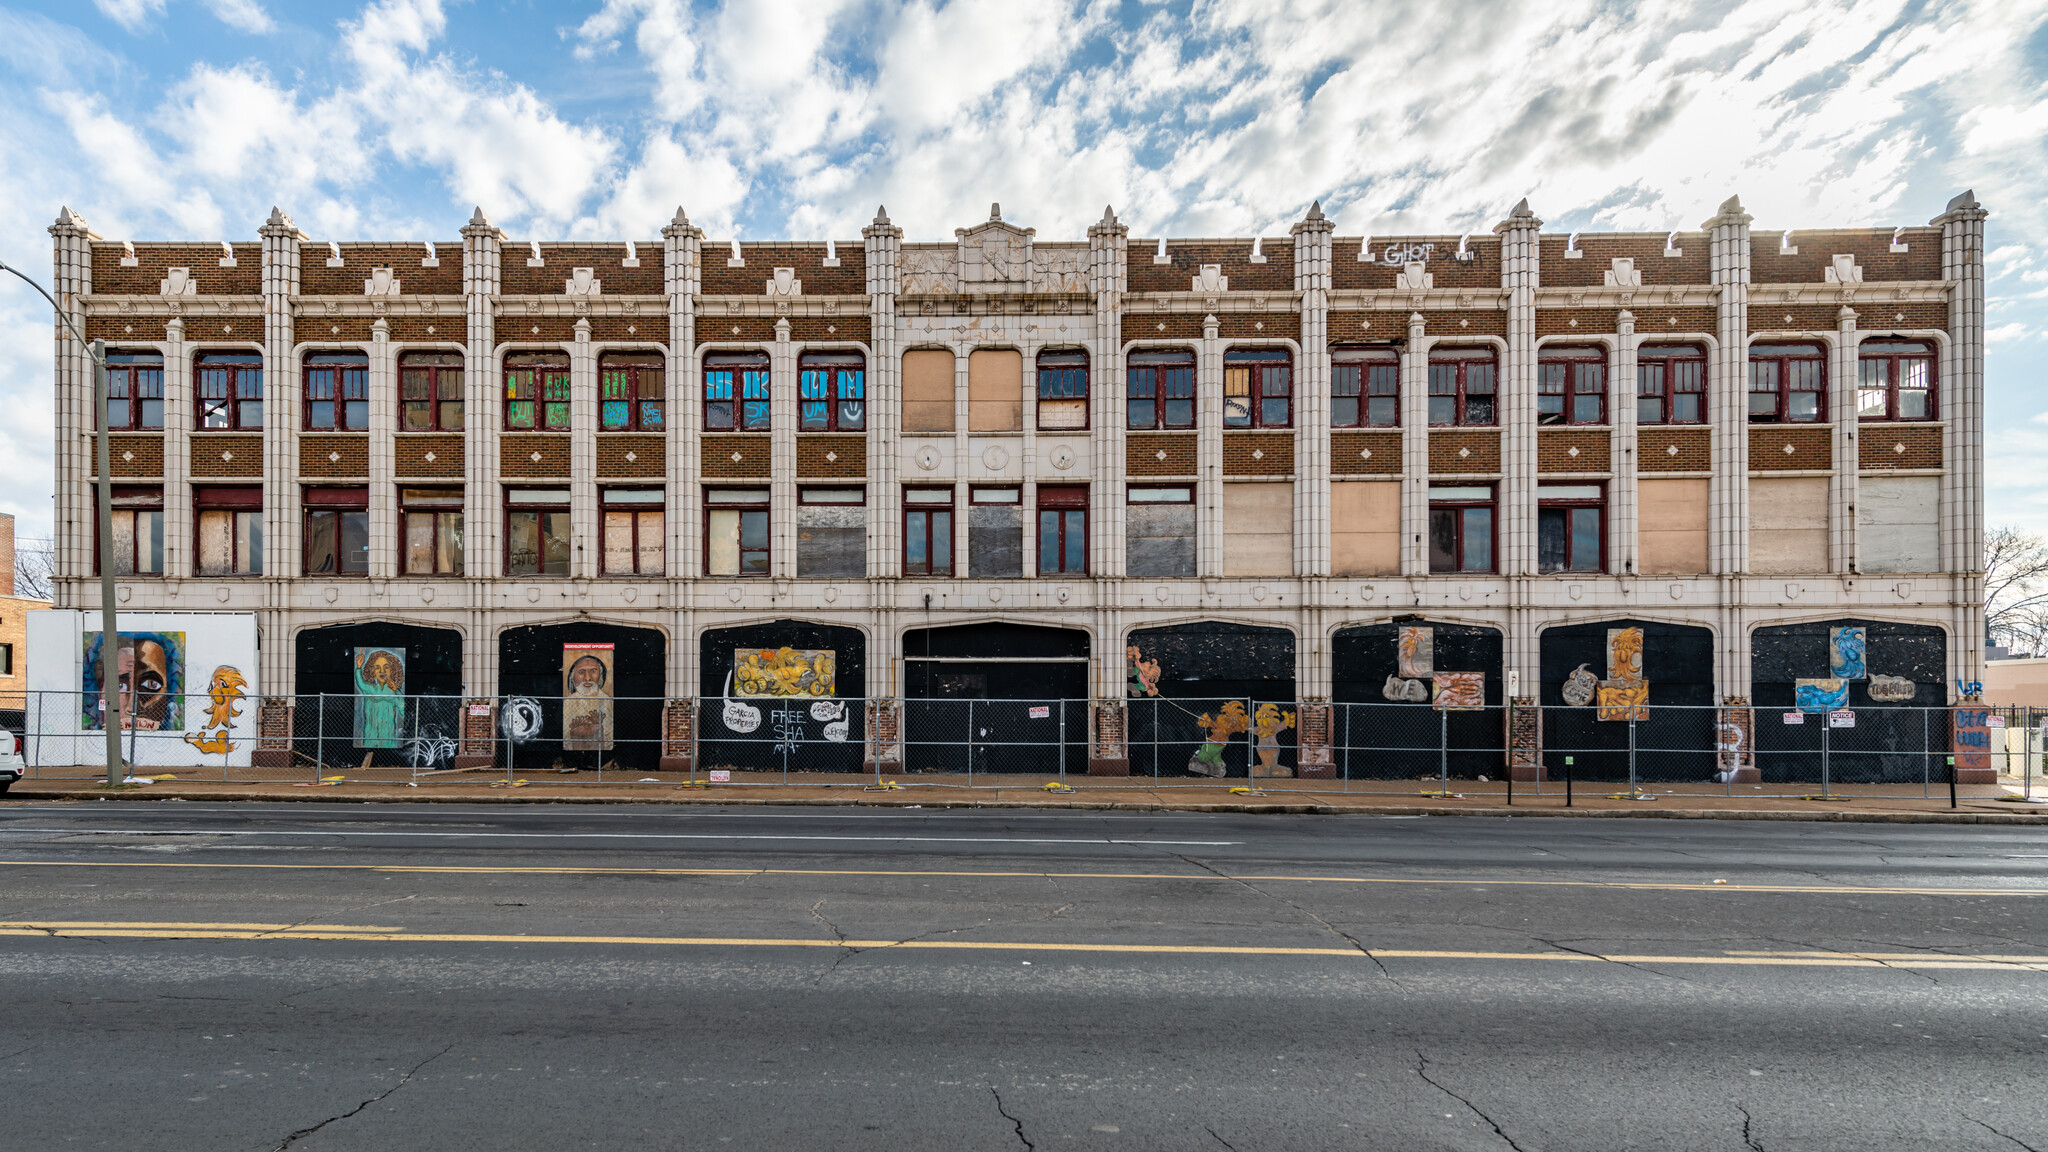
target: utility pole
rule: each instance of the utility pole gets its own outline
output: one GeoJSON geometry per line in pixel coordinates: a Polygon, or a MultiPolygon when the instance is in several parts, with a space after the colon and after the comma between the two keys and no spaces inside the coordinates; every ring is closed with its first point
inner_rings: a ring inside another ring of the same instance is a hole
{"type": "Polygon", "coordinates": [[[121,750],[121,698],[118,676],[119,636],[117,626],[114,591],[111,510],[111,474],[107,408],[108,380],[103,340],[87,341],[63,308],[40,284],[18,269],[0,262],[0,271],[12,273],[47,299],[69,332],[88,352],[94,364],[94,403],[97,427],[98,489],[98,545],[102,630],[100,687],[102,719],[106,742],[107,783],[111,786],[122,782],[127,778],[121,750]]]}

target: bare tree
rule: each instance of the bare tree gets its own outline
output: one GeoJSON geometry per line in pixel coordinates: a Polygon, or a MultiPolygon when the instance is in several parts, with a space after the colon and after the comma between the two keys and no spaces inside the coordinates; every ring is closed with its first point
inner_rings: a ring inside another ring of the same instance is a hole
{"type": "Polygon", "coordinates": [[[52,601],[54,588],[54,542],[48,538],[32,538],[17,541],[14,557],[15,565],[14,596],[52,601]]]}
{"type": "Polygon", "coordinates": [[[2018,652],[2036,652],[2048,646],[2048,539],[2004,525],[1987,533],[1984,545],[1986,624],[1990,640],[2018,652]]]}

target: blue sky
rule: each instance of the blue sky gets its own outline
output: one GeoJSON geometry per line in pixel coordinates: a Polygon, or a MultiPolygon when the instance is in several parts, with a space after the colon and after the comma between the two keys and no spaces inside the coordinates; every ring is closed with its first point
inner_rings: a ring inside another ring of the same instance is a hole
{"type": "MultiPolygon", "coordinates": [[[[383,0],[361,6],[252,0],[75,0],[0,8],[0,258],[48,276],[48,224],[69,204],[106,239],[249,239],[275,203],[317,239],[451,239],[478,204],[513,238],[653,237],[679,204],[715,238],[853,237],[881,203],[913,239],[945,239],[1000,200],[1009,219],[1077,240],[1109,203],[1138,235],[1279,235],[1317,198],[1345,234],[1486,230],[1523,196],[1556,229],[1690,230],[1736,193],[1764,229],[1923,224],[1966,187],[1990,208],[1990,520],[2048,533],[2048,397],[2040,369],[2048,318],[2048,0],[1501,4],[1466,0],[960,1],[768,0],[729,5],[653,0],[568,4],[383,0]]],[[[25,536],[48,533],[51,480],[50,320],[42,303],[12,281],[0,284],[0,508],[17,514],[25,536]]]]}

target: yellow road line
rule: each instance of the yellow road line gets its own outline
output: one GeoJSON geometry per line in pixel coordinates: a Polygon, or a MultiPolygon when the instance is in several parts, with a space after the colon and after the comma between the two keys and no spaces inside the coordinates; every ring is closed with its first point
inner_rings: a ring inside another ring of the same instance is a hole
{"type": "Polygon", "coordinates": [[[944,940],[831,940],[811,938],[679,937],[529,934],[423,933],[377,926],[62,921],[0,921],[0,936],[151,939],[298,940],[357,942],[623,945],[686,947],[746,947],[1186,955],[1311,956],[1428,960],[1549,961],[1659,965],[1886,968],[1893,967],[2048,972],[2048,956],[1962,956],[1946,954],[1746,953],[1715,955],[1639,955],[1552,951],[1536,952],[1329,948],[1176,944],[1127,944],[944,940]]]}
{"type": "Polygon", "coordinates": [[[414,874],[537,875],[651,875],[725,877],[778,876],[853,876],[911,878],[1155,880],[1432,886],[1574,888],[1612,890],[1730,892],[1792,894],[1954,896],[2048,896],[2048,888],[1958,888],[1690,883],[1643,881],[1585,881],[1232,874],[1206,872],[1162,873],[932,870],[732,868],[686,867],[667,868],[349,864],[127,861],[0,861],[5,868],[46,867],[250,870],[345,871],[414,874]]]}

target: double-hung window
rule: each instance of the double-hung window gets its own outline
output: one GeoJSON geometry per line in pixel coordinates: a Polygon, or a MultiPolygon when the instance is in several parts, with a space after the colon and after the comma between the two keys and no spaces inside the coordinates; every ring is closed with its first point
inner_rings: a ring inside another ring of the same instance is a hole
{"type": "Polygon", "coordinates": [[[1282,428],[1291,426],[1291,354],[1284,350],[1229,350],[1224,355],[1224,389],[1223,422],[1225,427],[1259,427],[1282,428]]]}
{"type": "Polygon", "coordinates": [[[1598,484],[1538,484],[1538,568],[1540,572],[1598,573],[1604,570],[1604,487],[1598,484]]]}
{"type": "Polygon", "coordinates": [[[262,429],[263,423],[263,360],[260,354],[249,352],[203,353],[195,360],[195,383],[197,427],[202,430],[262,429]]]}
{"type": "Polygon", "coordinates": [[[461,576],[464,572],[463,527],[464,494],[460,488],[403,488],[400,492],[405,574],[419,576],[461,576]]]}
{"type": "Polygon", "coordinates": [[[464,429],[464,379],[462,354],[453,352],[417,352],[404,354],[399,361],[400,395],[400,432],[456,432],[464,429]]]}
{"type": "Polygon", "coordinates": [[[570,360],[564,353],[507,353],[504,359],[503,373],[505,390],[505,429],[517,431],[567,431],[570,427],[570,360]]]}
{"type": "Polygon", "coordinates": [[[606,354],[599,366],[599,427],[601,431],[661,432],[664,428],[665,375],[663,358],[660,353],[638,352],[606,354]]]}
{"type": "Polygon", "coordinates": [[[909,488],[904,490],[904,541],[903,572],[904,576],[951,576],[953,572],[953,488],[909,488]]]}
{"type": "Polygon", "coordinates": [[[570,572],[571,529],[570,492],[565,489],[515,489],[505,491],[505,571],[507,575],[567,576],[570,572]]]}
{"type": "Polygon", "coordinates": [[[711,576],[766,576],[770,574],[769,491],[765,489],[706,488],[704,492],[705,512],[705,573],[711,576]]]}
{"type": "Polygon", "coordinates": [[[1399,392],[1400,360],[1394,349],[1385,347],[1341,348],[1332,350],[1332,380],[1331,423],[1333,427],[1395,427],[1399,425],[1399,392]]]}
{"type": "Polygon", "coordinates": [[[1826,349],[1820,344],[1755,345],[1750,352],[1749,419],[1752,423],[1800,422],[1818,423],[1827,420],[1826,385],[1826,349]]]}
{"type": "Polygon", "coordinates": [[[1691,345],[1646,345],[1637,350],[1637,420],[1639,424],[1692,424],[1705,422],[1706,416],[1706,360],[1703,348],[1691,345]]]}
{"type": "Polygon", "coordinates": [[[1069,574],[1078,575],[1087,573],[1087,505],[1088,491],[1085,487],[1065,486],[1042,486],[1037,489],[1039,525],[1037,545],[1038,571],[1041,575],[1069,574]]]}
{"type": "MultiPolygon", "coordinates": [[[[112,570],[115,575],[161,575],[164,570],[164,518],[162,489],[153,487],[114,487],[112,491],[112,570]]],[[[99,536],[95,532],[95,547],[97,551],[99,536]]]]}
{"type": "Polygon", "coordinates": [[[368,429],[368,358],[365,354],[350,352],[316,352],[307,354],[304,361],[303,428],[317,431],[363,431],[368,429]]]}
{"type": "Polygon", "coordinates": [[[196,521],[196,574],[202,576],[261,575],[263,546],[262,491],[261,487],[201,487],[194,490],[196,521]]]}
{"type": "Polygon", "coordinates": [[[1037,426],[1040,431],[1082,430],[1089,426],[1088,407],[1088,356],[1083,350],[1056,350],[1039,353],[1037,366],[1038,378],[1037,426]]]}
{"type": "Polygon", "coordinates": [[[1544,347],[1539,354],[1537,409],[1539,424],[1599,425],[1605,421],[1607,358],[1605,350],[1600,348],[1562,348],[1544,347]]]}
{"type": "Polygon", "coordinates": [[[1429,560],[1431,573],[1490,572],[1494,571],[1494,548],[1496,535],[1495,494],[1492,485],[1454,486],[1432,485],[1429,490],[1429,560]]]}
{"type": "Polygon", "coordinates": [[[304,492],[304,575],[368,575],[369,517],[367,507],[367,490],[362,488],[307,488],[304,492]]]}
{"type": "Polygon", "coordinates": [[[163,397],[164,365],[162,356],[154,352],[113,350],[106,353],[108,386],[106,423],[109,430],[162,430],[164,412],[163,397]]]}
{"type": "Polygon", "coordinates": [[[1127,356],[1127,427],[1132,429],[1191,428],[1195,427],[1195,360],[1192,352],[1178,349],[1134,351],[1127,356]]]}
{"type": "Polygon", "coordinates": [[[767,431],[770,426],[770,362],[766,352],[713,352],[704,356],[704,427],[711,431],[767,431]]]}
{"type": "Polygon", "coordinates": [[[815,352],[803,354],[799,363],[799,430],[804,431],[865,431],[865,383],[864,358],[859,352],[815,352]]]}
{"type": "Polygon", "coordinates": [[[1493,350],[1486,348],[1443,348],[1430,351],[1428,365],[1429,423],[1434,426],[1489,426],[1496,424],[1497,360],[1493,350]]]}
{"type": "Polygon", "coordinates": [[[665,491],[659,488],[643,489],[607,488],[601,492],[601,510],[603,522],[603,571],[606,576],[665,576],[665,491]]]}
{"type": "Polygon", "coordinates": [[[1934,349],[1927,343],[1879,339],[1865,341],[1859,348],[1858,413],[1860,420],[1918,421],[1937,419],[1934,349]]]}

